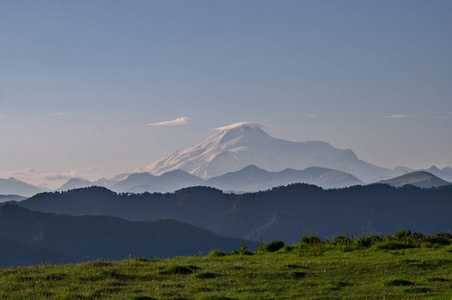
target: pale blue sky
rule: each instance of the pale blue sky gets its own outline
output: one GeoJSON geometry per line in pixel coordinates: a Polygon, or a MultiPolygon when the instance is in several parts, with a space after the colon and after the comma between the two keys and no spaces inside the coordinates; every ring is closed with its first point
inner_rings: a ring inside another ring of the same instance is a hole
{"type": "Polygon", "coordinates": [[[415,168],[452,165],[452,1],[227,1],[0,1],[0,177],[13,176],[52,186],[57,185],[72,173],[93,179],[139,168],[162,156],[195,143],[211,134],[211,128],[241,121],[251,121],[265,124],[270,135],[295,141],[324,140],[339,148],[351,148],[364,160],[387,167],[405,165],[415,168]],[[183,116],[190,117],[190,124],[170,127],[148,126],[144,124],[176,119],[183,116]],[[393,115],[405,115],[398,118],[386,118],[393,115]]]}

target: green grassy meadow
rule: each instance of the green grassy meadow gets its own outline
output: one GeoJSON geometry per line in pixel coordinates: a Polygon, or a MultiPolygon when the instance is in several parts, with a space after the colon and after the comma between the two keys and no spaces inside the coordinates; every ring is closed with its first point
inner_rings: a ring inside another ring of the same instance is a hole
{"type": "Polygon", "coordinates": [[[153,299],[342,299],[452,299],[452,245],[418,244],[414,247],[412,242],[400,242],[384,240],[362,247],[359,240],[344,243],[332,242],[320,242],[308,238],[302,243],[292,246],[274,243],[266,244],[254,253],[247,252],[242,245],[242,250],[227,254],[217,250],[205,256],[147,260],[138,258],[115,262],[105,262],[101,261],[79,264],[57,265],[42,265],[30,267],[18,267],[0,270],[0,298],[9,299],[153,299]]]}

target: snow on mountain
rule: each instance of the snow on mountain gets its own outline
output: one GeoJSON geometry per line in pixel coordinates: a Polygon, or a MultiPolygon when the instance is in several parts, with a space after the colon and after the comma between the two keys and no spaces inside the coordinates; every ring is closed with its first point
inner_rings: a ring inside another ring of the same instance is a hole
{"type": "Polygon", "coordinates": [[[403,174],[401,169],[393,170],[379,167],[358,159],[355,153],[351,149],[343,150],[335,148],[328,143],[319,141],[295,142],[274,138],[265,132],[260,124],[248,122],[243,122],[217,128],[215,133],[203,141],[186,149],[178,151],[149,165],[141,170],[156,175],[179,169],[202,178],[207,179],[230,172],[238,171],[249,165],[254,165],[272,172],[277,172],[289,168],[301,170],[310,167],[319,167],[333,169],[349,173],[366,182],[373,182],[394,177],[403,174]]]}

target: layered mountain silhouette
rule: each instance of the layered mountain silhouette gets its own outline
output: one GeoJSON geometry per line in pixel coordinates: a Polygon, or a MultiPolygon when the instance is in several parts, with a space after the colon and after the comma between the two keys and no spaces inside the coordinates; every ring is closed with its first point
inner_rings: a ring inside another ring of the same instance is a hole
{"type": "MultiPolygon", "coordinates": [[[[63,215],[48,214],[29,210],[15,205],[3,204],[0,209],[0,267],[6,267],[16,265],[27,265],[48,262],[56,263],[79,262],[95,260],[119,260],[134,257],[141,257],[150,259],[155,257],[190,256],[208,252],[215,249],[222,249],[229,252],[240,248],[240,239],[225,238],[181,222],[170,220],[158,220],[146,222],[134,222],[107,216],[82,216],[78,217],[63,215]]],[[[249,243],[249,247],[254,247],[253,243],[249,243]]]]}
{"type": "Polygon", "coordinates": [[[419,231],[428,234],[438,231],[449,231],[452,226],[450,215],[452,208],[452,186],[424,189],[409,185],[401,188],[397,188],[382,184],[325,190],[313,185],[295,184],[262,192],[241,194],[227,194],[211,187],[196,187],[179,190],[174,193],[117,194],[104,188],[97,187],[54,193],[42,193],[17,204],[23,207],[44,212],[78,215],[109,215],[136,221],[143,221],[162,218],[173,219],[206,229],[220,235],[257,240],[261,237],[266,241],[280,239],[290,242],[296,242],[306,232],[314,231],[321,237],[331,237],[335,235],[349,234],[374,233],[391,234],[402,226],[413,231],[419,231]]]}
{"type": "Polygon", "coordinates": [[[155,176],[148,173],[138,173],[129,175],[126,179],[119,182],[112,187],[112,190],[122,192],[133,192],[138,193],[147,191],[152,192],[168,192],[187,187],[206,184],[204,180],[198,177],[181,170],[175,170],[163,174],[159,176],[155,176]]]}
{"type": "Polygon", "coordinates": [[[64,184],[59,188],[58,187],[57,191],[66,191],[68,190],[80,188],[89,187],[94,185],[94,183],[84,179],[80,178],[71,178],[64,184]]]}
{"type": "Polygon", "coordinates": [[[22,196],[16,195],[0,195],[0,203],[2,203],[12,201],[21,201],[27,198],[22,196]]]}
{"type": "Polygon", "coordinates": [[[320,187],[327,188],[339,188],[362,184],[363,182],[351,174],[334,170],[323,168],[313,167],[302,170],[285,169],[279,172],[271,172],[261,169],[256,166],[251,165],[239,171],[229,173],[216,177],[212,178],[207,181],[207,185],[217,188],[224,191],[239,191],[250,192],[269,189],[275,187],[296,183],[304,183],[313,184],[320,187]]]}
{"type": "Polygon", "coordinates": [[[448,167],[441,169],[435,166],[434,166],[429,167],[431,168],[419,170],[421,171],[425,171],[434,175],[446,181],[451,182],[452,182],[452,168],[448,167]]]}
{"type": "Polygon", "coordinates": [[[26,197],[32,196],[38,193],[43,192],[43,190],[39,188],[32,185],[11,177],[12,178],[4,179],[0,179],[0,195],[18,195],[26,197]]]}
{"type": "Polygon", "coordinates": [[[249,192],[254,191],[265,190],[273,187],[295,183],[308,183],[317,185],[324,188],[337,188],[346,187],[364,183],[352,175],[339,171],[323,168],[310,168],[298,171],[298,170],[287,169],[280,172],[270,172],[259,168],[255,166],[248,166],[241,170],[206,180],[181,170],[170,171],[159,176],[156,176],[146,172],[130,174],[124,179],[110,186],[105,185],[101,182],[91,182],[81,179],[75,178],[71,179],[56,191],[66,191],[71,189],[82,188],[93,186],[101,186],[109,188],[116,192],[136,193],[151,192],[173,192],[179,189],[195,186],[211,186],[226,191],[245,191],[249,192]]]}
{"type": "Polygon", "coordinates": [[[443,186],[452,184],[451,182],[447,182],[432,174],[424,171],[418,171],[407,174],[389,180],[381,181],[379,183],[388,184],[397,187],[401,187],[407,185],[412,185],[417,186],[423,188],[427,188],[443,186]]]}
{"type": "Polygon", "coordinates": [[[64,184],[59,188],[55,190],[58,191],[67,191],[73,189],[83,188],[93,186],[99,186],[108,188],[112,188],[113,186],[119,182],[127,179],[131,174],[132,173],[122,173],[110,178],[101,178],[95,181],[91,181],[81,178],[71,178],[64,184]]]}
{"type": "Polygon", "coordinates": [[[403,174],[403,170],[382,168],[358,159],[355,153],[350,149],[340,150],[325,142],[314,141],[302,142],[293,142],[272,137],[265,132],[259,124],[247,122],[243,122],[215,129],[217,132],[200,143],[161,159],[142,169],[142,171],[148,172],[154,175],[160,175],[170,171],[179,169],[202,178],[207,179],[240,170],[249,165],[254,165],[266,170],[277,172],[289,168],[300,170],[311,167],[319,167],[337,170],[349,173],[366,182],[373,182],[398,176],[403,174]]]}

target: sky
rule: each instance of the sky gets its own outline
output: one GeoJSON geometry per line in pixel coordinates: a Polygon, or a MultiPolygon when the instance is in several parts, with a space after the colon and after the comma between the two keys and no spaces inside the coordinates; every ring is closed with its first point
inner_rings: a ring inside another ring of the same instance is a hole
{"type": "Polygon", "coordinates": [[[83,177],[91,180],[141,168],[161,157],[194,144],[211,135],[213,128],[244,121],[259,122],[271,136],[294,141],[322,140],[342,149],[352,148],[360,159],[385,167],[406,166],[417,168],[452,166],[452,1],[350,1],[233,1],[82,1],[18,1],[0,0],[0,178],[15,177],[37,185],[55,188],[72,177],[83,177]]]}

